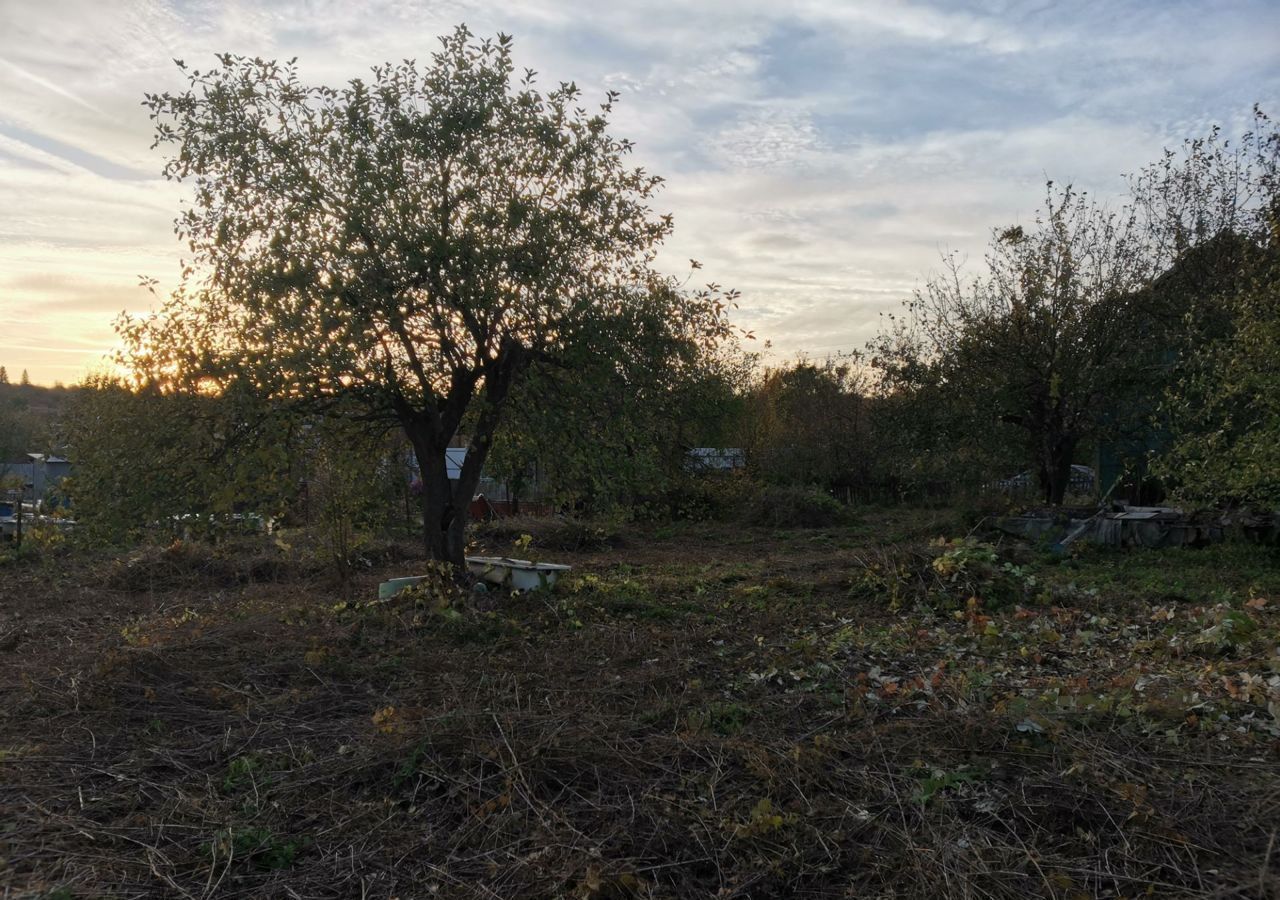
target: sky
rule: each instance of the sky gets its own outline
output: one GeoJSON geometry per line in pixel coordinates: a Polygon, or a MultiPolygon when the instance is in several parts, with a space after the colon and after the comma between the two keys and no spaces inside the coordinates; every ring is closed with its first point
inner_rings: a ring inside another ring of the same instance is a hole
{"type": "Polygon", "coordinates": [[[592,98],[620,91],[612,132],[636,142],[635,161],[668,179],[656,207],[675,216],[676,229],[659,260],[671,273],[684,272],[691,257],[704,264],[698,276],[742,291],[735,322],[771,343],[771,357],[820,356],[861,348],[893,309],[940,267],[942,253],[959,252],[977,266],[993,227],[1031,221],[1048,177],[1110,199],[1124,193],[1124,176],[1217,122],[1230,134],[1244,129],[1253,103],[1280,113],[1280,1],[1107,0],[1103,2],[964,0],[658,0],[615,3],[593,0],[0,0],[0,364],[39,383],[74,383],[101,363],[115,343],[112,322],[122,311],[145,312],[157,301],[138,282],[158,278],[161,292],[177,286],[180,254],[172,225],[185,189],[163,181],[142,94],[184,87],[173,59],[211,68],[216,51],[298,60],[305,80],[338,85],[387,60],[429,57],[439,36],[463,21],[479,35],[514,34],[517,65],[535,69],[544,88],[572,79],[592,98]]]}

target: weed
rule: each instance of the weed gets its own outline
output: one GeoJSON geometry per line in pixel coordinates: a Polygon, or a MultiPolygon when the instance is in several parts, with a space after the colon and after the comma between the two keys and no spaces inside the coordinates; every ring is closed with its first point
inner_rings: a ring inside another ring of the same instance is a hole
{"type": "Polygon", "coordinates": [[[752,808],[748,818],[745,822],[734,823],[731,827],[734,835],[739,838],[747,838],[764,836],[795,823],[797,817],[793,814],[781,814],[776,811],[770,799],[762,797],[752,808]]]}
{"type": "Polygon", "coordinates": [[[300,854],[313,843],[308,837],[288,838],[276,834],[266,827],[229,827],[216,832],[210,844],[210,853],[214,860],[232,858],[251,861],[255,868],[266,870],[278,870],[292,867],[300,854]]]}
{"type": "Polygon", "coordinates": [[[261,773],[264,768],[264,759],[260,754],[252,753],[234,758],[228,764],[226,774],[222,782],[222,791],[229,793],[234,792],[245,786],[256,782],[255,773],[261,773]]]}
{"type": "Polygon", "coordinates": [[[846,519],[846,509],[831,496],[813,488],[770,486],[763,489],[747,506],[746,518],[751,524],[775,527],[821,527],[833,525],[846,519]]]}
{"type": "Polygon", "coordinates": [[[979,773],[963,767],[950,772],[938,769],[931,770],[929,774],[920,780],[920,788],[914,799],[922,805],[927,805],[938,795],[958,784],[974,781],[979,777],[979,773]]]}
{"type": "Polygon", "coordinates": [[[733,702],[715,702],[690,715],[688,721],[690,731],[710,731],[718,735],[727,737],[740,733],[752,718],[752,709],[745,704],[733,702]]]}

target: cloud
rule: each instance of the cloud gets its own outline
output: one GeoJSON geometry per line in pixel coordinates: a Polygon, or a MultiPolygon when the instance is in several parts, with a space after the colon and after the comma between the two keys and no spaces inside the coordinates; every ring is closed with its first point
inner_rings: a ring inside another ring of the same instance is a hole
{"type": "Polygon", "coordinates": [[[186,189],[163,181],[142,94],[182,88],[174,57],[204,69],[215,51],[298,58],[304,78],[332,84],[365,74],[375,62],[430,55],[438,36],[464,20],[479,34],[514,33],[518,63],[538,70],[543,85],[574,79],[590,98],[621,90],[613,130],[638,142],[634,161],[669,178],[658,208],[675,213],[677,229],[660,260],[682,274],[690,256],[704,263],[701,275],[743,291],[739,320],[785,354],[857,348],[874,333],[880,315],[910,293],[950,249],[979,259],[992,226],[1031,219],[1047,176],[1111,197],[1123,191],[1121,175],[1216,121],[1237,132],[1252,102],[1280,102],[1280,5],[1264,0],[1205,5],[1184,0],[1085,0],[1071,4],[922,0],[715,0],[602,5],[590,0],[62,0],[7,2],[0,44],[0,363],[47,382],[95,364],[111,340],[110,321],[120,309],[145,305],[138,274],[175,281],[180,253],[171,225],[186,189]]]}
{"type": "Polygon", "coordinates": [[[822,152],[822,144],[811,118],[801,111],[775,107],[750,112],[719,132],[713,139],[712,155],[728,168],[789,169],[795,170],[809,166],[811,160],[822,152]]]}
{"type": "Polygon", "coordinates": [[[101,110],[69,91],[47,79],[32,73],[7,60],[0,58],[0,63],[7,67],[11,73],[29,81],[94,113],[101,114],[101,110]]]}

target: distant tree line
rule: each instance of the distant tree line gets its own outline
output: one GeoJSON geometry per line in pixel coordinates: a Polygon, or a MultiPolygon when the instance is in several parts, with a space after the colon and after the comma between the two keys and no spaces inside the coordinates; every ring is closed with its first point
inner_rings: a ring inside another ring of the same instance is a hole
{"type": "MultiPolygon", "coordinates": [[[[9,375],[6,366],[0,364],[0,385],[7,385],[11,383],[9,375]]],[[[23,386],[30,386],[31,382],[28,372],[24,367],[20,376],[19,384],[23,386]]]]}

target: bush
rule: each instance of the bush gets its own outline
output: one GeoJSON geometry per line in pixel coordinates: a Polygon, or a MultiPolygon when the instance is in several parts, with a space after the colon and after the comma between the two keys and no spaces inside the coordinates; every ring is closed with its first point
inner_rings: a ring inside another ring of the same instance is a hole
{"type": "Polygon", "coordinates": [[[852,581],[851,595],[883,599],[892,610],[915,604],[936,610],[981,609],[990,610],[1031,602],[1038,588],[1038,581],[1030,571],[1005,556],[992,544],[967,537],[953,540],[938,539],[925,546],[921,545],[881,547],[859,561],[863,573],[852,581]]]}
{"type": "Polygon", "coordinates": [[[774,527],[820,527],[834,525],[847,519],[847,510],[832,497],[814,488],[786,486],[767,486],[757,492],[749,501],[745,510],[746,519],[752,524],[774,527]]]}
{"type": "Polygon", "coordinates": [[[277,581],[292,574],[294,568],[279,547],[262,540],[247,539],[239,542],[227,542],[216,546],[203,542],[177,540],[166,546],[148,545],[113,560],[103,575],[103,583],[111,589],[128,591],[165,590],[211,584],[226,587],[248,583],[277,581]]]}
{"type": "Polygon", "coordinates": [[[761,492],[761,485],[741,472],[713,473],[687,474],[677,480],[660,496],[652,498],[635,509],[636,518],[666,521],[670,520],[705,521],[739,518],[761,492]]]}
{"type": "Polygon", "coordinates": [[[994,545],[969,538],[957,540],[935,542],[934,547],[941,552],[931,562],[931,570],[939,579],[942,592],[958,602],[967,597],[979,599],[988,610],[1027,600],[1029,591],[1036,586],[1035,577],[1010,561],[1003,561],[994,545]]]}
{"type": "Polygon", "coordinates": [[[504,555],[512,555],[517,546],[529,547],[536,551],[596,551],[618,547],[623,541],[619,522],[611,519],[583,519],[558,515],[549,517],[515,516],[476,524],[474,534],[478,540],[504,555]]]}

